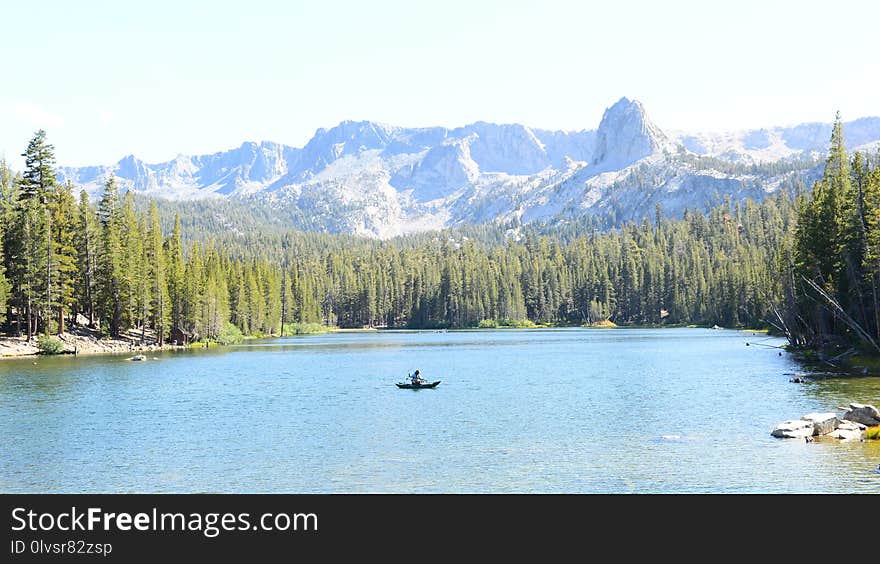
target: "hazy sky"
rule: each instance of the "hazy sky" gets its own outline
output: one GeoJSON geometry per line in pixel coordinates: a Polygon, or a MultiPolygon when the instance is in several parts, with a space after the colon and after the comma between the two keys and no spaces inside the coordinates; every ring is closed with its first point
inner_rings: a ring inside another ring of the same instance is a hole
{"type": "Polygon", "coordinates": [[[723,130],[830,120],[838,108],[846,119],[880,114],[880,55],[877,36],[880,2],[739,1],[734,2],[518,1],[285,1],[191,2],[156,0],[133,2],[79,0],[5,3],[0,9],[0,74],[0,154],[20,169],[20,155],[34,130],[45,127],[63,165],[109,164],[132,152],[150,162],[232,148],[247,140],[270,140],[301,146],[320,127],[331,127],[343,119],[367,119],[408,126],[435,125],[458,126],[478,120],[522,123],[540,128],[567,129],[596,128],[605,108],[624,95],[641,100],[657,124],[668,129],[723,130]]]}

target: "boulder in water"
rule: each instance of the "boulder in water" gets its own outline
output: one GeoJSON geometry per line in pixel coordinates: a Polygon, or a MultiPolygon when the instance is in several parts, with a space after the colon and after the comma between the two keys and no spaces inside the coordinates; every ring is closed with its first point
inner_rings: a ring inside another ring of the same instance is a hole
{"type": "Polygon", "coordinates": [[[860,440],[863,436],[865,426],[858,423],[847,421],[843,421],[839,423],[839,427],[827,435],[828,437],[840,440],[860,440]]]}
{"type": "Polygon", "coordinates": [[[801,419],[802,420],[792,420],[783,422],[775,426],[771,432],[771,436],[778,438],[802,438],[811,437],[814,431],[812,422],[801,419]]]}
{"type": "Polygon", "coordinates": [[[802,417],[801,419],[812,423],[814,436],[819,435],[825,435],[833,431],[838,428],[839,421],[835,413],[811,413],[802,417]]]}
{"type": "Polygon", "coordinates": [[[880,425],[880,411],[875,406],[856,403],[850,403],[848,411],[844,414],[843,419],[867,426],[871,426],[880,425]]]}

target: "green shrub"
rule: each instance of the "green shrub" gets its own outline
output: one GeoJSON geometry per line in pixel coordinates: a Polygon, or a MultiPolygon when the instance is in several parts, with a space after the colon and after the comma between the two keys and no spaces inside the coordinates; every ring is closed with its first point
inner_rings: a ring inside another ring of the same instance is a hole
{"type": "Polygon", "coordinates": [[[865,436],[867,440],[880,440],[880,426],[873,426],[875,427],[870,427],[866,430],[866,434],[865,436]]]}
{"type": "Polygon", "coordinates": [[[39,354],[48,355],[53,355],[62,354],[64,351],[64,343],[60,340],[54,337],[47,335],[39,335],[37,342],[37,346],[39,350],[39,354]]]}
{"type": "Polygon", "coordinates": [[[329,328],[319,323],[299,323],[286,324],[284,328],[283,336],[302,335],[308,335],[325,333],[329,332],[329,328]]]}
{"type": "Polygon", "coordinates": [[[538,327],[535,323],[528,319],[510,319],[506,318],[501,320],[489,319],[483,320],[478,323],[478,328],[533,328],[538,327]]]}
{"type": "Polygon", "coordinates": [[[244,337],[240,329],[235,325],[229,322],[228,321],[216,338],[216,342],[225,345],[235,344],[243,342],[244,337]]]}
{"type": "Polygon", "coordinates": [[[535,323],[528,319],[513,320],[511,319],[504,319],[499,322],[499,327],[520,328],[534,328],[538,326],[535,323]]]}
{"type": "Polygon", "coordinates": [[[615,328],[618,326],[611,321],[606,319],[588,324],[585,324],[584,327],[595,328],[615,328]]]}

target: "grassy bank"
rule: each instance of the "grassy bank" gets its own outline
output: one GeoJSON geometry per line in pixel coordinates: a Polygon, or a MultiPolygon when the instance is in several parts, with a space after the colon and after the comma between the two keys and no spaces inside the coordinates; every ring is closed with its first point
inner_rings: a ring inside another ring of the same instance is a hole
{"type": "MultiPolygon", "coordinates": [[[[227,325],[216,338],[196,341],[189,344],[189,348],[210,348],[229,345],[238,344],[248,340],[280,337],[276,334],[270,335],[259,333],[255,334],[245,335],[235,325],[228,323],[227,325]]],[[[318,323],[293,323],[284,325],[283,337],[293,336],[314,335],[327,333],[338,330],[318,323]]]]}
{"type": "Polygon", "coordinates": [[[609,320],[600,321],[582,325],[582,327],[591,328],[618,328],[619,326],[613,322],[609,320]]]}
{"type": "Polygon", "coordinates": [[[291,324],[285,324],[282,336],[288,336],[311,335],[329,333],[335,329],[322,324],[316,323],[293,323],[291,324]]]}
{"type": "Polygon", "coordinates": [[[480,321],[476,328],[485,329],[510,328],[535,328],[541,326],[545,327],[549,325],[539,325],[527,319],[517,320],[506,319],[500,320],[489,319],[480,321]]]}

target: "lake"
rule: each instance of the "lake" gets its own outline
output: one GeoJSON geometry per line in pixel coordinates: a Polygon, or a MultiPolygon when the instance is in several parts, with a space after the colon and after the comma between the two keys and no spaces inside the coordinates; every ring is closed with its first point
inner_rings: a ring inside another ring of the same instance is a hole
{"type": "Polygon", "coordinates": [[[816,411],[832,411],[853,401],[880,405],[880,378],[819,378],[802,385],[789,383],[789,373],[806,369],[777,347],[783,340],[749,332],[699,329],[540,329],[432,332],[393,331],[340,333],[249,342],[241,346],[150,354],[148,362],[129,362],[123,356],[59,357],[0,361],[0,490],[7,492],[278,492],[609,492],[613,493],[754,492],[880,492],[880,444],[773,439],[768,433],[775,423],[816,411]],[[443,380],[435,390],[398,390],[393,384],[418,368],[428,380],[443,380]]]}

